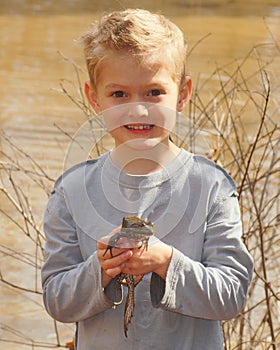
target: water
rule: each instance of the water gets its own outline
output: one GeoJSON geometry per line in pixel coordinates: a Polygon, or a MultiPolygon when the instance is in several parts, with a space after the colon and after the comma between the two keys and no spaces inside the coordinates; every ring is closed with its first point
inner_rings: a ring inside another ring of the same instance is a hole
{"type": "MultiPolygon", "coordinates": [[[[16,143],[22,149],[43,165],[54,179],[59,175],[63,167],[65,153],[69,140],[67,133],[72,134],[86,118],[80,110],[63,94],[59,93],[61,79],[68,79],[75,82],[75,87],[65,82],[72,94],[77,95],[76,75],[72,64],[67,59],[72,60],[79,66],[84,67],[81,50],[75,41],[100,14],[106,11],[128,7],[137,7],[137,1],[53,1],[1,0],[0,12],[1,48],[0,80],[0,119],[1,127],[16,143]]],[[[279,108],[279,84],[276,79],[280,69],[279,58],[280,54],[271,43],[280,44],[280,6],[278,0],[268,1],[253,0],[249,1],[208,0],[194,1],[145,1],[141,2],[142,7],[155,11],[160,11],[169,17],[181,27],[188,39],[191,52],[189,59],[189,70],[195,83],[208,78],[216,67],[229,64],[246,56],[251,49],[256,45],[263,61],[270,61],[276,55],[275,61],[268,69],[274,89],[275,109],[279,108]]],[[[42,308],[41,295],[28,293],[0,283],[1,317],[0,344],[7,349],[29,349],[30,339],[50,343],[56,343],[53,323],[42,308]]],[[[34,279],[34,245],[20,233],[17,225],[1,215],[1,271],[5,279],[29,288],[41,285],[39,280],[35,284],[34,279]],[[31,259],[30,264],[25,264],[15,258],[31,259]],[[7,247],[21,253],[8,252],[7,247]]],[[[24,182],[33,205],[33,212],[40,226],[42,214],[47,198],[43,191],[38,191],[24,182]]],[[[21,215],[15,214],[15,208],[9,204],[6,197],[2,193],[0,207],[8,214],[19,219],[21,215]]],[[[71,327],[63,326],[60,331],[63,341],[70,340],[73,332],[71,327]]],[[[256,68],[256,59],[249,58],[247,66],[248,74],[256,68]]],[[[213,77],[213,83],[205,94],[214,94],[217,83],[213,77]]],[[[248,124],[254,125],[254,116],[248,115],[248,124]]],[[[83,71],[80,78],[86,79],[86,75],[83,71]]]]}

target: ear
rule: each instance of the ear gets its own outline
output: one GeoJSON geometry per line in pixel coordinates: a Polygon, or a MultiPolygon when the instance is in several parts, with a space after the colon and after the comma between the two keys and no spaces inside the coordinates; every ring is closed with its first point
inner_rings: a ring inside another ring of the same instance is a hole
{"type": "Polygon", "coordinates": [[[180,113],[181,112],[189,101],[191,96],[192,90],[192,81],[190,76],[185,76],[185,77],[181,83],[179,89],[179,95],[177,105],[177,109],[180,113]]]}
{"type": "Polygon", "coordinates": [[[97,99],[97,95],[96,90],[92,85],[90,81],[86,81],[84,85],[84,88],[85,94],[88,100],[89,104],[93,107],[94,111],[98,114],[100,113],[100,108],[97,99]]]}

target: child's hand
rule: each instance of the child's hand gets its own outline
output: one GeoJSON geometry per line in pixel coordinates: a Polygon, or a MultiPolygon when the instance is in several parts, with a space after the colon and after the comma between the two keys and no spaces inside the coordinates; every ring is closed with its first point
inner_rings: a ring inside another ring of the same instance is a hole
{"type": "Polygon", "coordinates": [[[112,252],[113,258],[109,249],[106,253],[106,251],[110,237],[119,231],[120,231],[121,227],[115,229],[107,236],[102,237],[97,243],[97,254],[99,262],[103,272],[102,277],[102,283],[104,288],[108,284],[110,280],[122,272],[123,272],[124,264],[133,254],[131,247],[127,247],[124,241],[120,247],[116,248],[112,248],[112,252]]]}
{"type": "Polygon", "coordinates": [[[124,273],[136,275],[152,272],[156,273],[165,280],[167,271],[172,255],[172,247],[166,244],[159,240],[155,240],[151,245],[150,243],[147,250],[145,246],[143,246],[140,248],[133,248],[131,251],[132,255],[122,263],[122,272],[124,273]]]}
{"type": "Polygon", "coordinates": [[[108,284],[110,280],[122,272],[124,273],[136,275],[145,274],[151,272],[155,272],[165,280],[167,271],[172,255],[172,247],[159,240],[157,240],[148,246],[148,250],[143,244],[132,248],[131,241],[124,239],[120,239],[118,242],[118,247],[112,248],[112,257],[110,250],[106,251],[110,237],[119,231],[122,227],[118,227],[107,236],[102,237],[97,243],[97,253],[101,268],[102,268],[102,283],[104,288],[108,284]]]}

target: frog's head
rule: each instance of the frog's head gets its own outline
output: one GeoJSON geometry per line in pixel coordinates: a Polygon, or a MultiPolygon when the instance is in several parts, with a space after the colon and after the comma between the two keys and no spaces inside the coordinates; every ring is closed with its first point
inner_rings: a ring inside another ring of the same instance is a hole
{"type": "Polygon", "coordinates": [[[122,224],[122,228],[132,229],[138,232],[136,233],[138,234],[142,234],[145,236],[152,236],[154,233],[154,226],[152,222],[143,220],[136,216],[131,216],[133,217],[124,217],[123,220],[122,224]]]}

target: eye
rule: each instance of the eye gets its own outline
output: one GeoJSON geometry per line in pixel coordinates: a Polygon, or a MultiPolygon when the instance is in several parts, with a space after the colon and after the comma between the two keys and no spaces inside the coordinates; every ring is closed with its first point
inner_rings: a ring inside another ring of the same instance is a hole
{"type": "Polygon", "coordinates": [[[116,92],[112,93],[112,96],[118,98],[127,97],[127,94],[123,91],[119,90],[121,91],[114,91],[116,92]]]}
{"type": "Polygon", "coordinates": [[[158,96],[162,94],[161,90],[157,89],[152,89],[154,90],[149,91],[147,95],[148,96],[158,96]]]}

